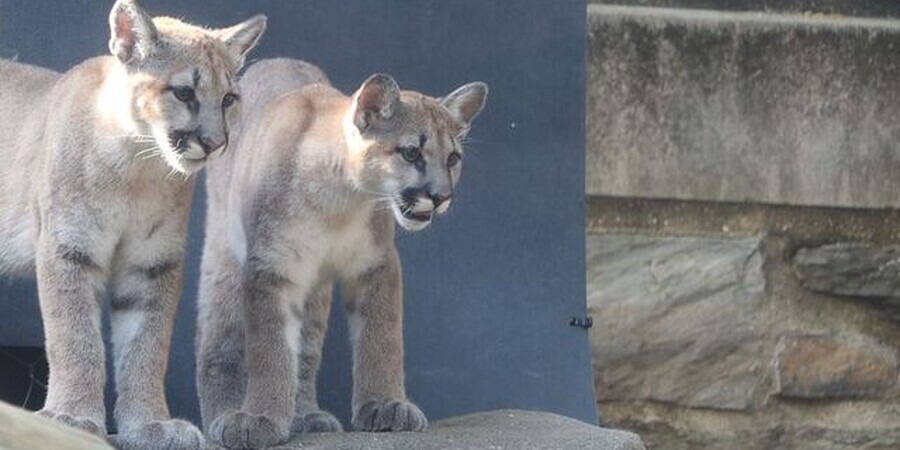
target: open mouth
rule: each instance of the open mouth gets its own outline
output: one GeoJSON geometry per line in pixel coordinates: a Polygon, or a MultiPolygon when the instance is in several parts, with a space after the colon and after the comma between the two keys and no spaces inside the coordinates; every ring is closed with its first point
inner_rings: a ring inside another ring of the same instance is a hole
{"type": "Polygon", "coordinates": [[[404,218],[421,222],[426,222],[430,221],[432,216],[431,212],[417,212],[408,207],[404,208],[401,208],[402,214],[404,218]]]}
{"type": "Polygon", "coordinates": [[[416,208],[417,204],[416,203],[398,199],[395,203],[395,209],[397,213],[405,219],[406,219],[418,222],[431,222],[433,210],[427,209],[416,208]]]}

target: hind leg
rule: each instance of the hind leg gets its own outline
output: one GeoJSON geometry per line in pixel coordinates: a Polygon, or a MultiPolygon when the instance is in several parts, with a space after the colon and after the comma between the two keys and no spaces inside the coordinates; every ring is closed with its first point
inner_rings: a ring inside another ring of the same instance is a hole
{"type": "Polygon", "coordinates": [[[215,269],[202,270],[197,329],[197,360],[196,381],[200,405],[203,430],[208,433],[211,422],[228,410],[240,409],[244,397],[246,378],[244,351],[243,305],[238,293],[240,273],[235,261],[228,261],[215,269]]]}
{"type": "Polygon", "coordinates": [[[324,432],[337,432],[343,430],[341,425],[334,415],[319,408],[317,397],[316,382],[321,360],[321,353],[332,301],[332,285],[328,283],[315,291],[307,298],[302,311],[298,310],[294,311],[301,323],[301,337],[300,352],[298,360],[298,376],[299,380],[296,407],[296,413],[292,427],[292,432],[297,433],[324,432]]]}
{"type": "Polygon", "coordinates": [[[313,287],[313,269],[303,265],[304,260],[291,260],[290,270],[284,270],[285,263],[280,259],[282,251],[266,247],[249,252],[241,282],[241,296],[244,307],[246,376],[245,396],[240,410],[228,410],[210,423],[208,433],[210,439],[226,447],[238,449],[276,446],[289,440],[296,409],[297,375],[301,325],[291,310],[295,304],[301,305],[313,287]],[[292,276],[285,276],[288,271],[292,276]]]}

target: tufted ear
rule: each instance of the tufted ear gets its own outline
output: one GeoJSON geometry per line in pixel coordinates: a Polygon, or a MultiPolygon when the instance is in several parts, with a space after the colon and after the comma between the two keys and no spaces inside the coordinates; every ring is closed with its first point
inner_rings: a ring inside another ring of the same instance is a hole
{"type": "Polygon", "coordinates": [[[400,100],[400,90],[396,82],[391,76],[383,74],[375,74],[365,81],[355,95],[355,109],[353,118],[355,126],[361,131],[366,131],[372,128],[382,127],[393,115],[400,100]]]}
{"type": "Polygon", "coordinates": [[[226,28],[212,31],[213,35],[222,41],[238,63],[241,67],[246,56],[257,44],[261,38],[266,28],[268,18],[264,15],[257,15],[249,19],[236,25],[226,28]]]}
{"type": "Polygon", "coordinates": [[[110,52],[125,64],[141,61],[153,54],[157,46],[158,34],[151,17],[133,0],[117,0],[111,11],[109,19],[111,34],[109,45],[110,52]]]}
{"type": "Polygon", "coordinates": [[[477,115],[480,113],[484,106],[488,92],[488,88],[486,84],[481,82],[474,82],[462,86],[457,89],[443,98],[441,102],[459,122],[468,127],[477,115]]]}

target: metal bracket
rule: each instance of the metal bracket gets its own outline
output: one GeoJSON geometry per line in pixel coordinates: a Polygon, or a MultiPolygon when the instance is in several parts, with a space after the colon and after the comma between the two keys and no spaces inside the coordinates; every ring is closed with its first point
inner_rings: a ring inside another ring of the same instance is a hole
{"type": "Polygon", "coordinates": [[[585,329],[590,329],[593,325],[593,321],[592,317],[588,316],[581,318],[572,316],[569,320],[569,325],[575,327],[579,327],[585,329]]]}

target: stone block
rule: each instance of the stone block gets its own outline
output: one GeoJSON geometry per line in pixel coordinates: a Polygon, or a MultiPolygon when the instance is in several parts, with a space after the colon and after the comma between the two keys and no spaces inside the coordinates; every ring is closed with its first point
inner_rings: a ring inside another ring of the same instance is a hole
{"type": "Polygon", "coordinates": [[[598,401],[642,400],[672,403],[689,407],[728,410],[744,410],[750,407],[763,377],[763,335],[766,328],[760,324],[765,286],[759,240],[752,239],[654,237],[625,234],[588,235],[588,308],[595,321],[591,335],[598,401]]]}
{"type": "Polygon", "coordinates": [[[595,5],[588,5],[590,51],[588,65],[586,188],[589,195],[867,208],[900,207],[900,151],[900,120],[900,21],[889,20],[595,5]]]}
{"type": "Polygon", "coordinates": [[[783,336],[779,341],[775,357],[775,380],[777,396],[804,399],[836,399],[878,397],[896,385],[898,380],[898,359],[894,350],[876,343],[860,339],[853,340],[831,335],[819,335],[800,334],[783,336]]]}
{"type": "Polygon", "coordinates": [[[35,415],[31,412],[0,402],[0,449],[7,450],[33,450],[37,449],[56,450],[112,450],[114,448],[98,437],[84,432],[35,415]]]}
{"type": "Polygon", "coordinates": [[[472,414],[440,420],[430,424],[427,430],[421,433],[317,433],[300,436],[287,445],[276,447],[275,450],[439,450],[509,449],[526,450],[579,449],[610,450],[645,450],[644,444],[637,435],[629,432],[601,428],[555,414],[515,410],[502,410],[472,414]]]}
{"type": "Polygon", "coordinates": [[[888,246],[880,247],[859,243],[836,243],[817,247],[803,248],[797,251],[793,259],[793,270],[805,289],[834,295],[871,298],[900,298],[900,246],[888,246]]]}

